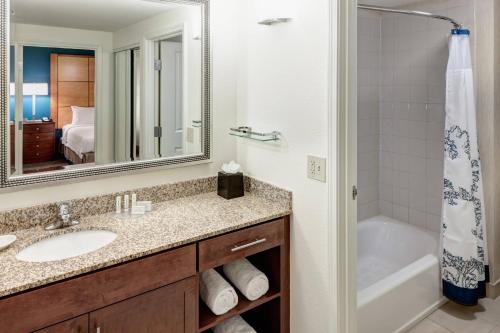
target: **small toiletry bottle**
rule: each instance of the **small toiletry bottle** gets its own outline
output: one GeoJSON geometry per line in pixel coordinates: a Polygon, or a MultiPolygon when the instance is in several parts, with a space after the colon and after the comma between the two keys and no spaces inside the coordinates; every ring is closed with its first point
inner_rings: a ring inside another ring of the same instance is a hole
{"type": "Polygon", "coordinates": [[[137,197],[136,193],[132,193],[131,196],[131,206],[132,208],[136,206],[137,204],[137,197]]]}
{"type": "Polygon", "coordinates": [[[116,214],[121,214],[122,210],[121,200],[121,196],[117,196],[116,199],[116,214]]]}
{"type": "Polygon", "coordinates": [[[124,212],[128,212],[129,210],[129,196],[130,195],[126,194],[124,196],[124,212]]]}

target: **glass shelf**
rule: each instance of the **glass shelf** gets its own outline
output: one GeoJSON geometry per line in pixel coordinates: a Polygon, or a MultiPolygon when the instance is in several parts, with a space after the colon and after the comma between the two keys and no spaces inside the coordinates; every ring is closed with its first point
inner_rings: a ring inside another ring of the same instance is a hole
{"type": "Polygon", "coordinates": [[[275,142],[280,140],[281,132],[275,131],[268,133],[263,133],[252,131],[252,128],[248,127],[239,127],[237,128],[231,128],[229,134],[237,137],[244,138],[256,141],[267,142],[275,142]]]}

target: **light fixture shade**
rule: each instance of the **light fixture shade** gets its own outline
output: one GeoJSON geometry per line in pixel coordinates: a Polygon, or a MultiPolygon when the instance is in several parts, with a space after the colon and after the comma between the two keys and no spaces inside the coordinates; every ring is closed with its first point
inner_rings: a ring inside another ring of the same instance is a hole
{"type": "Polygon", "coordinates": [[[25,83],[27,84],[23,84],[23,95],[25,95],[30,96],[28,95],[44,96],[48,95],[48,84],[46,83],[25,83]]]}
{"type": "MultiPolygon", "coordinates": [[[[24,83],[23,86],[23,95],[26,96],[34,96],[32,95],[41,96],[47,96],[48,94],[48,84],[46,83],[24,83]]],[[[14,96],[15,94],[15,83],[10,83],[10,96],[14,96]]]]}
{"type": "Polygon", "coordinates": [[[254,0],[256,5],[257,13],[257,18],[259,22],[274,19],[287,19],[287,21],[296,18],[297,14],[297,0],[254,0]]]}

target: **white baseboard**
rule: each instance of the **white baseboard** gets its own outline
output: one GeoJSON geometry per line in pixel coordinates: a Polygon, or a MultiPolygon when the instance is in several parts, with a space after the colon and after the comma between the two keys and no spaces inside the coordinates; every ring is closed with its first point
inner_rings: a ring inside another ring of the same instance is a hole
{"type": "Polygon", "coordinates": [[[487,297],[489,298],[496,299],[499,295],[500,297],[500,280],[495,281],[497,282],[491,283],[491,282],[487,284],[486,289],[487,297]]]}

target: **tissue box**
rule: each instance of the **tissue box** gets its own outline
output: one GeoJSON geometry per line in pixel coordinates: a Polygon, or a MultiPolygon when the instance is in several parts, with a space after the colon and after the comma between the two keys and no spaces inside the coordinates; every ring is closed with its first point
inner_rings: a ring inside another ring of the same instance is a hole
{"type": "Polygon", "coordinates": [[[223,172],[218,172],[218,195],[226,199],[232,199],[244,196],[244,190],[243,173],[230,174],[223,172]]]}

